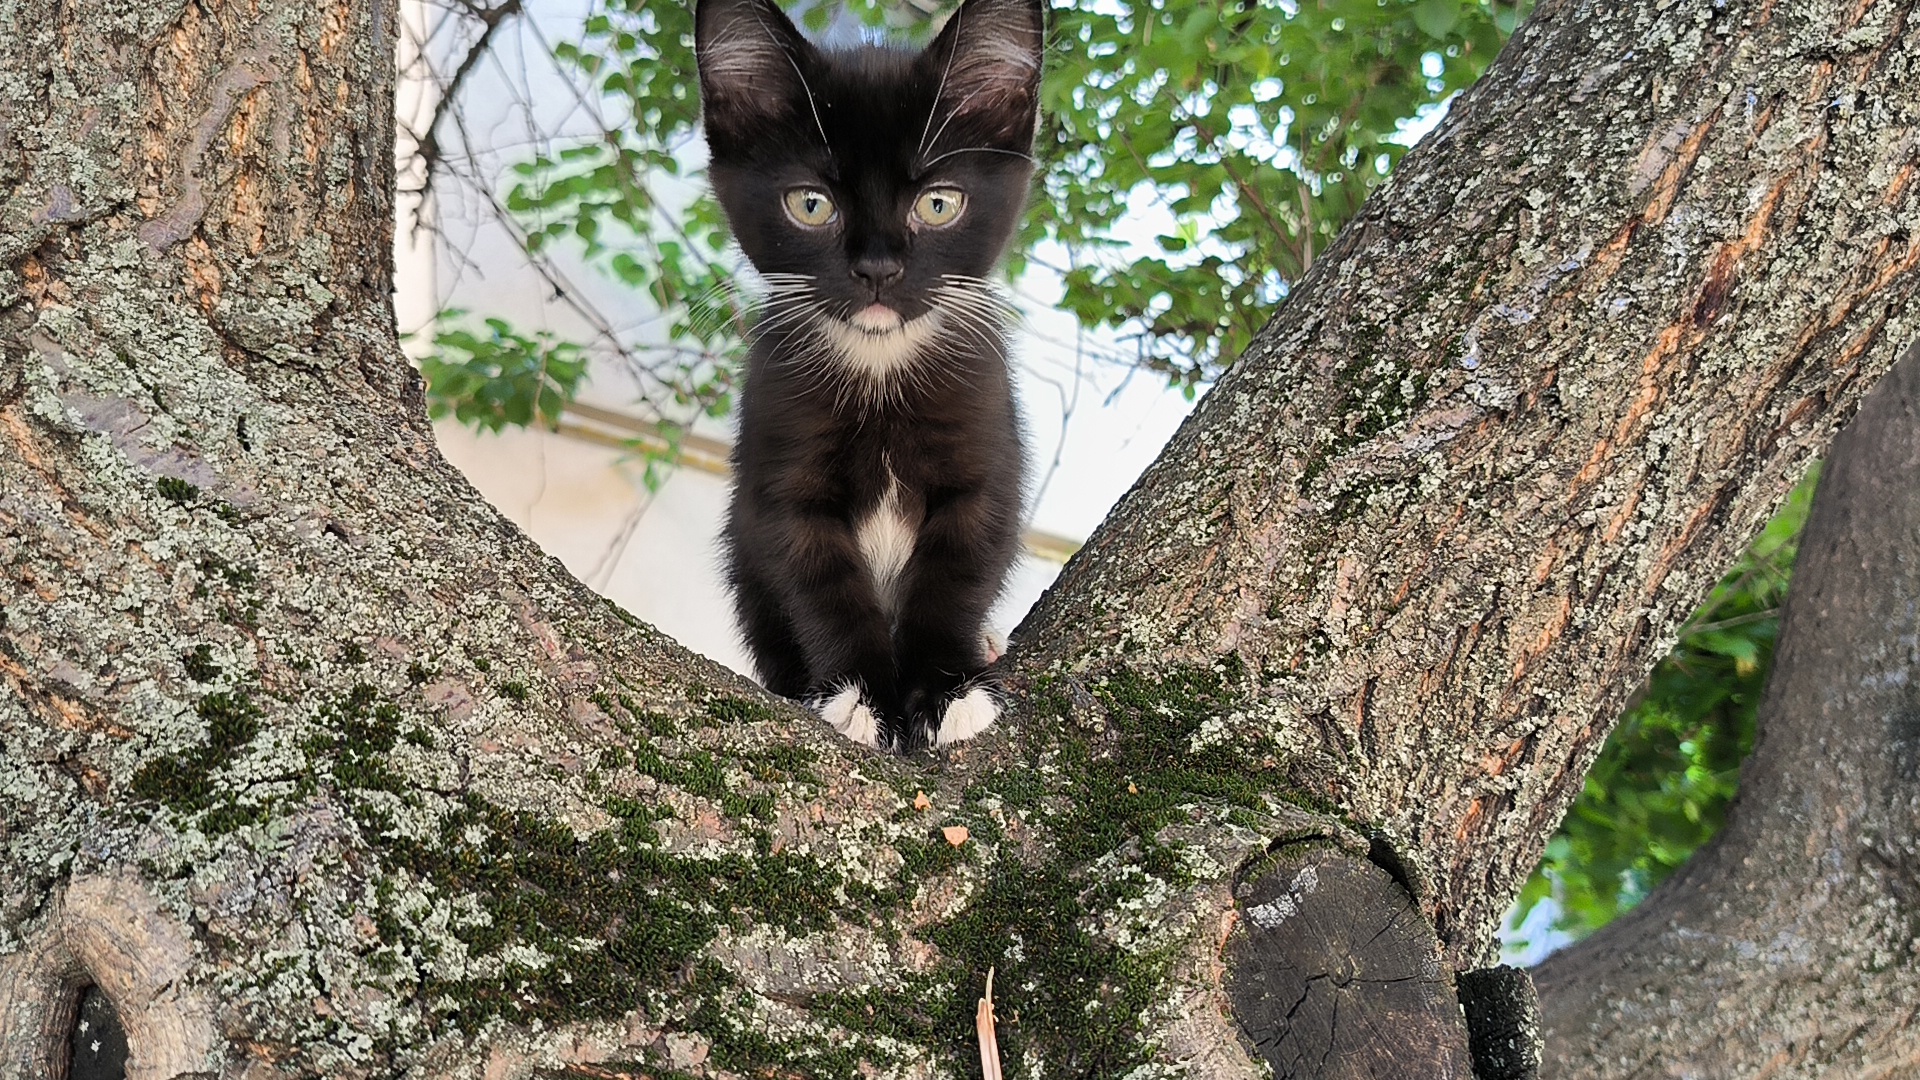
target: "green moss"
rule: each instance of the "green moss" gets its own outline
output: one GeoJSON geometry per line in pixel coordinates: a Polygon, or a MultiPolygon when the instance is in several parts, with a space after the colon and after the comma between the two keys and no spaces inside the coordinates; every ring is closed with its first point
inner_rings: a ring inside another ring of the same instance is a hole
{"type": "Polygon", "coordinates": [[[736,764],[757,780],[766,783],[800,782],[818,785],[819,779],[810,767],[817,761],[817,753],[802,746],[780,744],[761,748],[740,751],[734,758],[736,764]]]}
{"type": "MultiPolygon", "coordinates": [[[[722,1069],[779,1060],[792,1076],[855,1080],[861,1064],[889,1060],[870,1026],[792,1041],[775,1038],[748,1018],[751,995],[706,955],[722,929],[766,928],[790,935],[821,934],[838,919],[877,920],[881,906],[835,867],[790,850],[775,851],[770,831],[744,828],[751,850],[685,856],[661,850],[660,821],[674,815],[669,807],[612,795],[601,803],[613,824],[585,837],[545,814],[508,809],[472,793],[448,799],[400,782],[385,763],[409,724],[403,711],[370,686],[360,686],[320,711],[318,729],[304,748],[327,769],[318,781],[337,785],[378,865],[405,870],[377,876],[369,911],[382,940],[368,963],[399,973],[424,972],[407,990],[425,1009],[432,1034],[471,1033],[492,1020],[555,1023],[617,1017],[636,1009],[711,1040],[713,1062],[722,1069]],[[471,897],[478,917],[425,921],[421,913],[438,898],[471,897]],[[452,940],[470,960],[510,958],[501,966],[436,965],[452,940]],[[419,812],[405,817],[436,822],[426,830],[395,828],[394,799],[419,812]],[[528,945],[543,952],[547,962],[527,962],[528,945]]],[[[647,737],[604,755],[603,767],[627,757],[665,782],[718,802],[729,815],[750,821],[773,817],[773,798],[729,781],[743,770],[761,782],[796,783],[815,757],[804,748],[768,747],[735,757],[701,750],[667,759],[647,737]]],[[[905,847],[909,865],[902,878],[943,872],[964,855],[930,840],[905,847]]]]}
{"type": "Polygon", "coordinates": [[[203,683],[211,682],[219,677],[221,670],[213,661],[211,646],[204,643],[195,646],[181,657],[184,670],[188,676],[196,682],[203,683]]]}
{"type": "Polygon", "coordinates": [[[920,883],[950,871],[963,862],[969,849],[962,845],[954,845],[936,833],[931,833],[923,839],[903,838],[895,845],[904,862],[898,876],[903,890],[902,900],[909,900],[914,889],[920,883]]]}
{"type": "Polygon", "coordinates": [[[689,1073],[669,1067],[664,1067],[636,1061],[604,1061],[589,1066],[569,1067],[557,1069],[535,1069],[532,1075],[536,1080],[706,1080],[705,1076],[689,1073]]]}
{"type": "Polygon", "coordinates": [[[778,720],[777,714],[768,706],[743,698],[726,695],[715,695],[706,699],[702,705],[703,711],[714,720],[724,723],[770,723],[778,720]]]}
{"type": "Polygon", "coordinates": [[[156,481],[156,489],[162,497],[177,504],[185,504],[198,496],[201,490],[191,483],[181,479],[170,477],[163,477],[156,481]]]}
{"type": "MultiPolygon", "coordinates": [[[[726,764],[733,763],[761,783],[818,783],[818,779],[807,767],[816,759],[813,752],[802,747],[782,746],[743,750],[727,756],[726,761],[709,750],[683,751],[670,759],[662,754],[653,741],[660,736],[635,732],[635,742],[627,748],[615,748],[602,756],[602,767],[616,768],[630,766],[638,772],[689,793],[718,802],[724,815],[737,822],[770,822],[776,814],[776,799],[770,794],[736,792],[728,782],[726,764]]],[[[611,714],[627,721],[623,726],[634,732],[636,718],[657,729],[674,727],[668,719],[622,707],[611,714]]]]}
{"type": "Polygon", "coordinates": [[[1334,452],[1325,447],[1315,447],[1308,455],[1302,468],[1298,486],[1303,490],[1324,473],[1334,452]]]}
{"type": "Polygon", "coordinates": [[[1378,363],[1375,355],[1365,354],[1349,359],[1335,374],[1341,381],[1342,401],[1334,407],[1341,421],[1327,429],[1321,442],[1306,451],[1298,484],[1303,490],[1324,474],[1335,458],[1369,441],[1404,420],[1425,403],[1437,378],[1430,372],[1403,369],[1395,365],[1378,363]]]}
{"type": "MultiPolygon", "coordinates": [[[[346,794],[358,789],[406,795],[409,785],[387,765],[387,756],[397,743],[403,714],[393,703],[382,700],[377,689],[363,683],[353,688],[344,698],[319,710],[320,729],[307,741],[305,748],[316,762],[326,762],[333,782],[346,794]]],[[[362,803],[354,803],[357,811],[366,809],[362,803]]]]}
{"type": "Polygon", "coordinates": [[[933,1035],[948,1010],[929,1009],[930,1003],[921,999],[919,986],[915,992],[904,994],[894,990],[867,990],[829,995],[814,1004],[815,1014],[849,1029],[908,1042],[923,1042],[933,1035]]]}
{"type": "Polygon", "coordinates": [[[500,686],[500,691],[502,695],[519,704],[525,704],[529,697],[529,690],[526,683],[519,681],[511,681],[500,686]]]}
{"type": "Polygon", "coordinates": [[[251,599],[242,604],[221,604],[216,612],[222,622],[248,632],[259,628],[259,615],[263,604],[257,599],[251,599]]]}
{"type": "Polygon", "coordinates": [[[226,594],[217,605],[216,612],[222,621],[245,630],[257,628],[263,600],[250,592],[257,581],[257,572],[249,567],[235,566],[219,556],[205,556],[195,563],[201,579],[193,591],[194,599],[206,599],[224,585],[226,594]]]}
{"type": "MultiPolygon", "coordinates": [[[[877,1024],[941,1046],[948,1060],[964,1061],[972,1048],[972,1010],[987,969],[995,968],[1002,1055],[1010,1077],[1021,1075],[1027,1050],[1038,1050],[1050,1076],[1108,1080],[1152,1060],[1143,1022],[1173,958],[1170,951],[1122,949],[1093,931],[1099,918],[1144,895],[1151,877],[1178,887],[1191,879],[1181,852],[1159,838],[1167,826],[1188,820],[1196,804],[1254,817],[1288,795],[1286,773],[1274,758],[1249,754],[1239,743],[1193,746],[1202,726],[1235,710],[1245,671],[1232,659],[1212,668],[1190,668],[1152,677],[1121,673],[1089,688],[1104,712],[1105,734],[1089,734],[1069,709],[1070,696],[1058,685],[1042,679],[1027,699],[1037,708],[1021,728],[1035,749],[1056,747],[1059,781],[1012,769],[968,790],[969,805],[995,798],[1002,808],[1025,810],[1055,846],[1037,860],[1006,853],[987,869],[986,880],[961,912],[922,935],[942,953],[940,967],[891,1007],[871,995],[850,995],[832,1003],[833,1014],[851,1019],[871,1008],[877,1024]],[[1138,852],[1125,860],[1136,872],[1117,875],[1090,869],[1099,859],[1121,849],[1138,852]]],[[[900,845],[911,874],[942,872],[946,865],[911,866],[915,858],[947,859],[940,845],[900,845]]],[[[994,831],[983,812],[967,820],[982,837],[994,831]]]]}
{"type": "Polygon", "coordinates": [[[827,1078],[859,1078],[870,1074],[861,1068],[863,1062],[882,1065],[891,1063],[894,1056],[879,1049],[870,1040],[875,1036],[888,1034],[847,1011],[842,1013],[853,1022],[842,1025],[848,1037],[832,1039],[781,1040],[771,1037],[757,1024],[742,1024],[736,1017],[749,1003],[748,996],[734,989],[732,978],[715,963],[707,962],[698,969],[691,986],[700,996],[700,1003],[687,1017],[688,1025],[704,1033],[712,1043],[711,1062],[716,1066],[760,1077],[827,1078]],[[767,1068],[769,1062],[780,1062],[779,1070],[767,1068]],[[737,1008],[727,1009],[730,997],[737,1008]]]}
{"type": "Polygon", "coordinates": [[[222,583],[235,590],[249,589],[257,583],[257,573],[253,568],[235,565],[220,556],[209,555],[198,560],[195,566],[202,578],[202,587],[195,595],[205,595],[205,589],[209,584],[222,583]]]}
{"type": "MultiPolygon", "coordinates": [[[[1019,1062],[1029,1046],[1043,1048],[1051,1076],[1085,1077],[1092,1080],[1117,1077],[1150,1060],[1153,1048],[1143,1041],[1141,1020],[1166,972],[1169,955],[1132,955],[1095,936],[1088,927],[1087,913],[1136,890],[1123,887],[1105,901],[1087,895],[1087,880],[1057,860],[1037,867],[1001,866],[962,915],[928,935],[948,959],[959,961],[979,978],[993,966],[1003,1024],[1001,1042],[1003,1057],[1019,1062]],[[1008,947],[1017,944],[1017,959],[1008,947]]],[[[964,1054],[970,1038],[974,993],[949,994],[951,1015],[939,1018],[936,1030],[946,1033],[953,1055],[964,1054]]]]}
{"type": "Polygon", "coordinates": [[[282,640],[278,646],[278,652],[285,663],[294,670],[303,673],[311,671],[313,667],[312,658],[304,653],[293,644],[282,640]]]}
{"type": "Polygon", "coordinates": [[[1094,858],[1132,838],[1152,847],[1154,833],[1186,815],[1181,807],[1202,800],[1262,809],[1283,779],[1274,767],[1250,756],[1242,746],[1221,742],[1194,750],[1191,742],[1203,723],[1230,713],[1239,702],[1232,688],[1245,676],[1237,659],[1230,658],[1217,669],[1186,668],[1153,680],[1129,673],[1116,674],[1092,690],[1120,737],[1097,747],[1082,738],[1065,741],[1062,766],[1076,781],[1071,797],[1076,815],[1064,837],[1064,850],[1081,859],[1094,858]]]}
{"type": "Polygon", "coordinates": [[[207,694],[196,703],[195,714],[208,725],[205,741],[185,754],[155,758],[139,768],[129,783],[129,791],[137,798],[154,801],[180,814],[197,816],[199,828],[209,836],[222,835],[241,825],[262,819],[268,807],[241,804],[214,782],[212,774],[235,759],[259,734],[261,711],[246,692],[207,694]]]}
{"type": "Polygon", "coordinates": [[[364,649],[357,641],[346,640],[341,643],[337,656],[339,662],[351,665],[359,665],[367,662],[368,656],[364,649]]]}
{"type": "MultiPolygon", "coordinates": [[[[757,785],[814,783],[815,754],[801,747],[767,747],[735,753],[666,749],[655,741],[678,726],[618,698],[594,701],[633,739],[602,754],[598,768],[629,767],[720,805],[753,849],[694,857],[663,851],[659,824],[672,810],[628,797],[601,801],[613,824],[585,837],[546,814],[508,809],[471,793],[449,799],[405,782],[389,764],[400,740],[431,741],[402,708],[365,684],[318,711],[315,734],[302,745],[324,771],[310,782],[337,786],[380,867],[369,909],[382,940],[369,962],[401,977],[426,1014],[430,1037],[472,1033],[491,1020],[555,1023],[617,1017],[634,1010],[710,1039],[714,1067],[750,1073],[749,1066],[779,1061],[787,1076],[853,1078],[864,1063],[886,1065],[885,1037],[931,1047],[949,1064],[971,1059],[973,1004],[986,969],[994,966],[1008,1076],[1021,1076],[1026,1050],[1039,1050],[1051,1076],[1111,1079],[1151,1059],[1142,1019],[1155,1005],[1174,946],[1121,948],[1099,930],[1117,908],[1146,894],[1148,877],[1089,869],[1101,856],[1128,849],[1127,864],[1170,883],[1187,880],[1181,853],[1158,836],[1201,804],[1250,816],[1285,794],[1282,770],[1236,749],[1192,745],[1201,726],[1236,709],[1244,673],[1228,664],[1152,677],[1119,674],[1080,692],[1045,683],[1028,699],[1040,707],[1019,727],[1035,752],[1048,750],[1049,771],[1010,770],[968,788],[958,818],[983,841],[998,835],[986,808],[1023,813],[1056,846],[1030,855],[976,841],[955,847],[933,830],[892,843],[904,862],[886,889],[850,879],[837,867],[774,845],[766,828],[776,805],[757,785]],[[794,935],[821,933],[837,920],[883,926],[923,886],[963,870],[977,881],[964,908],[920,934],[941,951],[937,967],[894,990],[816,996],[801,1004],[827,1028],[802,1040],[781,1041],[747,1018],[753,997],[707,955],[722,930],[763,927],[794,935]],[[423,907],[471,896],[481,916],[424,925],[423,907]],[[453,940],[471,961],[513,957],[499,968],[436,963],[453,940]],[[1096,734],[1069,707],[1092,694],[1105,723],[1096,734]],[[526,945],[545,953],[547,963],[526,962],[526,945]]],[[[196,750],[143,769],[136,792],[202,813],[203,828],[232,828],[259,811],[215,798],[209,776],[258,735],[259,712],[245,696],[209,695],[199,704],[209,735],[196,750]]],[[[742,718],[725,700],[708,717],[742,718]]]]}
{"type": "MultiPolygon", "coordinates": [[[[451,1003],[438,1022],[467,1028],[487,1019],[567,1021],[614,1016],[649,1005],[648,993],[672,990],[685,997],[681,981],[722,926],[769,925],[794,934],[817,932],[829,926],[842,877],[819,862],[761,844],[755,852],[710,858],[683,857],[658,850],[656,822],[665,811],[632,800],[610,799],[606,805],[616,824],[585,839],[540,814],[506,810],[469,794],[428,842],[386,836],[388,862],[407,867],[448,895],[471,894],[478,899],[488,919],[456,933],[471,955],[485,955],[515,944],[532,944],[552,954],[555,962],[541,969],[513,967],[498,977],[465,982],[432,982],[422,988],[427,999],[451,1003]]],[[[432,953],[436,945],[407,931],[405,921],[390,915],[383,931],[389,945],[432,953]]]]}
{"type": "Polygon", "coordinates": [[[637,728],[646,734],[658,737],[672,737],[682,733],[682,727],[671,717],[659,712],[640,708],[627,695],[621,695],[619,699],[630,722],[628,726],[629,732],[637,728]]]}
{"type": "Polygon", "coordinates": [[[777,811],[777,801],[773,796],[765,794],[743,795],[728,793],[720,797],[722,812],[731,819],[739,822],[754,821],[766,823],[773,820],[777,811]]]}
{"type": "Polygon", "coordinates": [[[724,769],[712,752],[702,750],[687,753],[671,766],[665,767],[658,774],[659,778],[693,794],[716,800],[727,793],[724,769]]]}

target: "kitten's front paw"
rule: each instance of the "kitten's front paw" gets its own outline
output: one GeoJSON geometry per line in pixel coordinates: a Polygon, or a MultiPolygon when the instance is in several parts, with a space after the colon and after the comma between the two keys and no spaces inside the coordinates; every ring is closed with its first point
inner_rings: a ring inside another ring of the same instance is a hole
{"type": "Polygon", "coordinates": [[[989,729],[1000,714],[1000,704],[994,692],[987,686],[975,686],[950,699],[943,710],[934,739],[935,746],[947,746],[972,738],[989,729]]]}
{"type": "Polygon", "coordinates": [[[999,661],[1006,652],[1009,646],[1009,639],[1004,635],[990,628],[983,628],[981,632],[981,638],[985,663],[991,664],[999,661]]]}
{"type": "Polygon", "coordinates": [[[846,683],[831,695],[825,695],[809,700],[806,704],[845,737],[866,747],[878,747],[880,734],[879,715],[863,696],[860,686],[855,683],[846,683]]]}

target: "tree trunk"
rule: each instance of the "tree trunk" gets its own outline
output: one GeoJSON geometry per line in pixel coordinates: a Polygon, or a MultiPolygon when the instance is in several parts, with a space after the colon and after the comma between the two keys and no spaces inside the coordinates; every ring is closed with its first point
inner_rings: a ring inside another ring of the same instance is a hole
{"type": "Polygon", "coordinates": [[[1725,830],[1637,909],[1589,939],[1551,958],[1538,970],[1552,1076],[1597,1078],[1660,1075],[1703,1077],[1838,1075],[1867,1078],[1920,1076],[1920,732],[1920,357],[1919,351],[1895,367],[1835,444],[1806,526],[1755,746],[1725,830]]]}
{"type": "Polygon", "coordinates": [[[389,312],[391,11],[377,0],[119,5],[96,0],[0,0],[0,614],[0,1078],[59,1075],[80,991],[97,985],[127,1027],[131,1075],[764,1076],[967,1076],[978,988],[993,967],[1008,1076],[1467,1075],[1452,976],[1490,958],[1494,923],[1573,793],[1620,705],[1726,561],[1914,336],[1916,56],[1905,4],[1781,0],[1609,8],[1551,0],[1320,263],[1024,626],[1008,666],[1014,697],[1005,732],[931,762],[874,757],[593,596],[498,517],[435,454],[389,312]]]}

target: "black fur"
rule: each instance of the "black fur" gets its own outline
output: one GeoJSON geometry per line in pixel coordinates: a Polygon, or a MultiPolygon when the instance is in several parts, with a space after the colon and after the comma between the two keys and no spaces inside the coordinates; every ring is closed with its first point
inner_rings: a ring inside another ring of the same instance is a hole
{"type": "Polygon", "coordinates": [[[734,491],[725,533],[729,575],[744,636],[767,688],[793,698],[821,697],[855,682],[881,717],[881,741],[907,750],[934,738],[946,702],[984,678],[983,621],[1019,548],[1025,465],[1001,319],[992,314],[986,282],[1011,241],[1029,184],[1043,30],[1040,0],[968,0],[924,53],[875,46],[831,53],[808,42],[770,0],[699,0],[696,34],[712,182],[740,245],[774,290],[753,342],[740,404],[734,491]],[[835,334],[867,342],[846,320],[875,303],[940,328],[911,359],[882,372],[851,361],[835,334]],[[857,532],[893,486],[914,541],[890,612],[861,553],[857,532]],[[840,216],[826,227],[804,228],[785,208],[787,192],[811,187],[830,194],[840,216]],[[918,198],[935,186],[964,192],[961,217],[943,228],[909,219],[918,198]]]}

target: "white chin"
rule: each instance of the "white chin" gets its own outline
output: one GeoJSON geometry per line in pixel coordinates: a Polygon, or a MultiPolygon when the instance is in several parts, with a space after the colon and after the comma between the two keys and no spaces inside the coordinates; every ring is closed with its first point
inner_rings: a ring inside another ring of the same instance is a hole
{"type": "Polygon", "coordinates": [[[874,305],[853,315],[849,321],[857,328],[870,334],[882,334],[894,331],[902,327],[904,320],[900,314],[895,311],[874,305]]]}
{"type": "Polygon", "coordinates": [[[866,328],[878,315],[868,317],[864,310],[846,320],[826,319],[821,324],[827,339],[846,367],[870,380],[881,380],[913,364],[938,335],[942,325],[937,308],[915,319],[902,321],[896,313],[888,313],[894,321],[890,327],[871,329],[866,328]]]}

